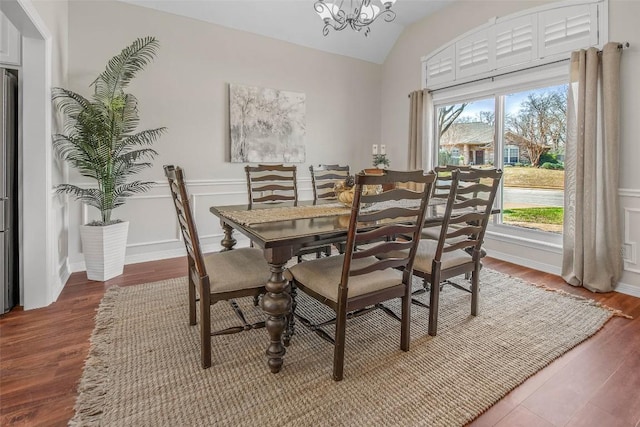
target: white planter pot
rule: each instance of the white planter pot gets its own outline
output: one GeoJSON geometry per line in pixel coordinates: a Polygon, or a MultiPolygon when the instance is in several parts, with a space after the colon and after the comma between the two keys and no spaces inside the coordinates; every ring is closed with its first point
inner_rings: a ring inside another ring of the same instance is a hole
{"type": "Polygon", "coordinates": [[[87,276],[89,280],[105,281],[122,274],[123,270],[129,222],[123,222],[105,226],[96,226],[82,225],[80,229],[82,248],[84,254],[87,276]]]}

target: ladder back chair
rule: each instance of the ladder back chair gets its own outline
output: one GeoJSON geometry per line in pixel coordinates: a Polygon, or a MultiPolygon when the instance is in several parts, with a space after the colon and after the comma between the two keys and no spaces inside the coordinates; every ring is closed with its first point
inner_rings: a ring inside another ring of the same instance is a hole
{"type": "MultiPolygon", "coordinates": [[[[294,286],[332,309],[336,314],[336,319],[324,323],[336,323],[334,338],[318,332],[321,336],[334,344],[333,379],[338,382],[343,379],[346,325],[347,316],[362,314],[375,308],[382,308],[381,303],[390,299],[402,298],[400,348],[408,352],[410,340],[411,272],[428,201],[435,175],[431,173],[426,175],[421,171],[387,171],[382,175],[366,175],[362,173],[356,175],[354,199],[349,224],[345,254],[300,263],[290,268],[284,273],[294,286]],[[392,183],[392,189],[376,194],[362,194],[366,186],[381,186],[392,183]],[[396,183],[423,183],[419,191],[396,187],[396,183]],[[398,256],[382,260],[377,256],[390,251],[400,251],[398,256]],[[365,248],[355,251],[356,244],[368,243],[365,248]],[[407,239],[391,240],[395,235],[404,235],[407,239]]],[[[308,320],[299,318],[304,325],[311,324],[308,320]]]]}
{"type": "Polygon", "coordinates": [[[280,164],[275,165],[269,165],[245,166],[246,177],[248,192],[248,198],[249,210],[254,204],[261,203],[272,203],[285,202],[289,201],[296,205],[298,201],[297,184],[297,168],[295,165],[291,166],[287,166],[280,164]]]}
{"type": "Polygon", "coordinates": [[[438,240],[423,239],[419,245],[413,268],[413,274],[423,279],[424,287],[430,291],[428,333],[434,337],[437,332],[437,326],[441,283],[456,276],[471,273],[471,282],[470,289],[449,282],[445,282],[471,293],[471,315],[476,316],[478,312],[479,284],[479,276],[483,254],[482,244],[502,175],[502,170],[491,169],[485,170],[471,169],[466,171],[456,170],[452,171],[446,208],[438,240]]]}
{"type": "MultiPolygon", "coordinates": [[[[346,179],[350,172],[350,168],[347,164],[343,166],[336,164],[329,165],[321,164],[317,166],[311,165],[309,168],[311,174],[314,204],[321,200],[338,200],[334,188],[335,184],[346,179]]],[[[344,253],[344,241],[338,243],[334,243],[340,254],[344,253]]],[[[328,257],[331,253],[331,248],[329,245],[325,251],[328,257]]]]}
{"type": "Polygon", "coordinates": [[[343,181],[349,174],[350,169],[348,165],[344,166],[341,166],[337,164],[329,165],[322,164],[317,166],[312,165],[309,167],[312,183],[314,203],[320,200],[336,200],[336,195],[334,191],[334,185],[338,182],[343,181]]]}
{"type": "MultiPolygon", "coordinates": [[[[297,206],[298,199],[297,188],[297,166],[269,165],[245,166],[249,200],[249,210],[256,204],[270,203],[293,202],[293,206],[297,206]]],[[[323,245],[303,248],[297,252],[298,262],[302,262],[302,256],[314,252],[319,259],[324,252],[328,257],[331,253],[331,245],[323,245]]]]}
{"type": "Polygon", "coordinates": [[[182,169],[171,165],[165,165],[164,170],[168,181],[178,220],[187,252],[188,262],[189,324],[196,325],[199,310],[201,350],[201,364],[204,369],[212,366],[212,336],[228,334],[264,327],[264,321],[253,324],[248,324],[238,305],[232,299],[249,296],[256,298],[265,292],[265,285],[270,276],[270,270],[261,249],[241,248],[228,251],[203,255],[200,245],[182,169]],[[243,325],[212,332],[211,323],[211,307],[219,301],[229,301],[232,308],[241,321],[243,325]]]}
{"type": "MultiPolygon", "coordinates": [[[[453,178],[451,173],[455,170],[466,171],[472,170],[472,167],[467,165],[463,166],[449,165],[444,165],[442,166],[436,166],[433,170],[436,175],[436,180],[434,184],[431,199],[440,199],[445,203],[448,198],[453,178]]],[[[422,238],[425,239],[438,240],[440,236],[440,227],[430,227],[423,229],[422,238]]],[[[463,197],[462,195],[457,197],[463,197]]]]}

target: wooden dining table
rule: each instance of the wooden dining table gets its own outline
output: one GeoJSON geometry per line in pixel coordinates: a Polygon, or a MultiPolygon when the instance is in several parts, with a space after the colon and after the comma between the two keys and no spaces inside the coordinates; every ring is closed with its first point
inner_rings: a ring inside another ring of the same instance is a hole
{"type": "MultiPolygon", "coordinates": [[[[286,350],[283,341],[283,334],[287,325],[287,318],[291,311],[292,299],[288,291],[288,283],[284,276],[285,266],[301,248],[346,241],[351,209],[333,201],[300,201],[295,205],[291,202],[253,206],[250,210],[248,205],[211,206],[209,211],[220,219],[224,234],[222,241],[223,250],[231,250],[237,242],[232,233],[237,231],[249,238],[255,246],[262,248],[270,268],[271,274],[266,286],[266,292],[261,301],[261,308],[267,316],[266,325],[270,341],[266,352],[269,368],[274,374],[280,371],[286,350]]],[[[441,221],[439,204],[432,206],[425,226],[438,225],[441,221]]]]}

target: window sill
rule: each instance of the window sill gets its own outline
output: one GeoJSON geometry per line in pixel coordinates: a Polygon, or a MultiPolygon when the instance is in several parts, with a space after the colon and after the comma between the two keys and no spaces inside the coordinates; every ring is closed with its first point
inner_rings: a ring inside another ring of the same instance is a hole
{"type": "Polygon", "coordinates": [[[562,235],[534,230],[529,230],[518,227],[503,225],[489,225],[486,232],[487,237],[498,242],[503,242],[560,255],[562,252],[562,235]]]}

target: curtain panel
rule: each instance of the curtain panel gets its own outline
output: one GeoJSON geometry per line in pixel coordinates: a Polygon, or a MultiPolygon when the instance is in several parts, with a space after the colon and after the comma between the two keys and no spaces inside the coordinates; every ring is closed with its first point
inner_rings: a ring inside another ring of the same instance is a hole
{"type": "Polygon", "coordinates": [[[408,151],[408,170],[424,170],[430,163],[429,151],[425,152],[425,147],[432,147],[431,143],[433,132],[433,101],[430,93],[426,89],[414,91],[409,94],[410,102],[409,130],[408,151]]]}
{"type": "Polygon", "coordinates": [[[594,292],[605,292],[612,291],[621,275],[623,264],[621,252],[621,230],[618,193],[619,173],[619,142],[620,66],[621,50],[618,43],[608,43],[601,52],[594,48],[573,52],[571,56],[567,116],[567,140],[565,150],[565,190],[562,276],[567,283],[576,286],[582,286],[594,292]]]}

